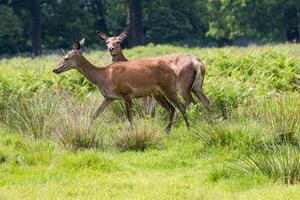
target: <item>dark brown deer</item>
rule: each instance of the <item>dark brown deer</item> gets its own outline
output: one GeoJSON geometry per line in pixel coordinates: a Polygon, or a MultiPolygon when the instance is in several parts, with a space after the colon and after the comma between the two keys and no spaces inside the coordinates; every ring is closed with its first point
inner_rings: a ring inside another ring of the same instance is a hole
{"type": "MultiPolygon", "coordinates": [[[[209,102],[208,98],[204,95],[202,87],[205,75],[205,67],[199,58],[189,54],[172,54],[168,55],[150,58],[146,60],[154,59],[163,60],[169,64],[169,65],[177,75],[177,81],[176,86],[178,90],[184,99],[187,105],[191,103],[196,103],[192,96],[191,91],[196,95],[199,100],[200,100],[207,110],[209,110],[209,102]]],[[[128,31],[128,27],[118,36],[108,37],[105,33],[97,32],[100,39],[104,41],[108,50],[112,57],[112,62],[127,61],[129,60],[123,55],[122,49],[120,43],[127,37],[128,31]]],[[[144,100],[144,104],[150,100],[144,100]]]]}
{"type": "Polygon", "coordinates": [[[186,113],[185,106],[180,101],[176,93],[176,75],[166,62],[158,59],[152,60],[145,60],[122,62],[116,62],[105,67],[99,68],[91,64],[79,51],[84,43],[84,40],[74,42],[73,49],[67,52],[54,70],[52,71],[57,74],[72,69],[76,69],[90,81],[97,86],[104,97],[104,99],[94,114],[93,119],[95,119],[113,100],[124,100],[127,112],[127,116],[131,125],[133,117],[132,98],[144,97],[152,94],[157,101],[168,113],[168,124],[166,130],[169,132],[172,126],[175,109],[173,106],[177,107],[183,116],[187,127],[189,128],[189,124],[186,113]]]}

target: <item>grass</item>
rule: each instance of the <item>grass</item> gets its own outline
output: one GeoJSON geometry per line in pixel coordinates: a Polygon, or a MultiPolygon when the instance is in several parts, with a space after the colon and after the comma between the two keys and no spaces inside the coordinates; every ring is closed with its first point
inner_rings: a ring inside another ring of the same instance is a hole
{"type": "Polygon", "coordinates": [[[138,122],[141,124],[135,125],[132,127],[126,128],[119,132],[113,135],[113,139],[118,150],[122,151],[120,152],[127,151],[145,151],[146,149],[159,147],[159,145],[164,136],[158,128],[154,127],[154,125],[146,122],[138,122]]]}
{"type": "Polygon", "coordinates": [[[226,199],[241,199],[247,196],[251,199],[275,199],[279,197],[294,199],[299,195],[299,186],[285,187],[279,184],[269,183],[267,179],[262,176],[253,174],[251,175],[235,174],[231,172],[222,172],[230,175],[223,175],[215,180],[209,180],[216,167],[224,164],[236,153],[232,150],[218,148],[214,149],[213,153],[201,151],[201,144],[193,140],[187,135],[182,135],[183,129],[176,129],[165,143],[165,148],[160,150],[152,149],[142,153],[129,152],[119,153],[112,151],[100,152],[96,150],[91,150],[75,152],[68,152],[62,151],[53,144],[46,141],[35,141],[24,138],[19,135],[2,132],[1,147],[7,149],[5,155],[7,159],[1,166],[0,192],[1,198],[8,199],[41,199],[81,198],[90,199],[100,198],[113,199],[143,199],[162,198],[169,199],[178,198],[183,199],[198,198],[213,199],[217,198],[226,199]],[[16,164],[15,152],[19,153],[19,157],[23,160],[23,164],[16,164]]]}
{"type": "Polygon", "coordinates": [[[106,145],[104,142],[103,136],[101,128],[93,123],[89,114],[85,114],[84,107],[79,106],[71,107],[67,107],[65,103],[66,108],[65,109],[55,122],[57,126],[50,135],[55,141],[63,147],[70,150],[89,149],[95,148],[100,149],[104,149],[106,145]]]}
{"type": "Polygon", "coordinates": [[[6,112],[4,114],[5,117],[3,121],[6,126],[11,127],[17,130],[22,134],[27,135],[34,138],[42,138],[51,134],[54,129],[54,125],[57,112],[59,108],[59,103],[57,99],[53,98],[51,99],[49,95],[45,95],[37,95],[29,97],[16,97],[12,96],[9,100],[9,104],[8,104],[6,112]]]}
{"type": "MultiPolygon", "coordinates": [[[[130,128],[125,115],[124,105],[120,102],[112,103],[91,126],[90,117],[102,98],[92,85],[74,71],[58,76],[53,75],[51,70],[60,57],[56,55],[47,55],[33,60],[19,57],[0,60],[0,199],[193,199],[298,199],[300,194],[299,177],[299,89],[299,45],[285,45],[239,48],[188,49],[166,45],[148,46],[124,51],[129,59],[147,57],[169,53],[188,52],[201,57],[207,65],[207,75],[203,89],[211,101],[211,113],[206,113],[201,105],[190,105],[187,111],[192,123],[191,131],[187,131],[178,112],[176,112],[174,128],[168,136],[162,130],[165,126],[167,115],[161,108],[157,108],[155,120],[144,117],[141,100],[134,100],[134,126],[130,128]],[[292,140],[277,141],[278,135],[291,135],[292,140]]],[[[110,63],[110,56],[105,52],[92,51],[85,54],[90,61],[102,65],[110,63]]]]}
{"type": "Polygon", "coordinates": [[[269,134],[273,135],[278,138],[282,140],[287,140],[291,141],[295,140],[296,134],[300,131],[300,127],[299,123],[300,119],[300,105],[299,96],[288,96],[279,94],[279,96],[274,96],[269,99],[264,100],[261,104],[258,109],[259,110],[258,117],[261,121],[267,131],[268,130],[269,134]]]}
{"type": "Polygon", "coordinates": [[[285,145],[280,145],[273,143],[273,145],[265,145],[262,152],[255,153],[253,150],[252,155],[247,155],[245,159],[240,166],[236,166],[241,170],[247,173],[253,172],[257,172],[262,174],[266,176],[275,181],[280,180],[287,184],[297,184],[300,180],[300,159],[299,146],[285,145]]]}

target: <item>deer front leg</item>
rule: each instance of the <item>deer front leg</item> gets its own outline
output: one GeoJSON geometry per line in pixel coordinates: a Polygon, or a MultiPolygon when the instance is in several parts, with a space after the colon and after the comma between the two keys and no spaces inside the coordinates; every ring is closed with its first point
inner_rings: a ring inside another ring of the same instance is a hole
{"type": "Polygon", "coordinates": [[[95,120],[100,113],[104,111],[104,109],[113,101],[109,99],[104,99],[101,103],[100,105],[95,112],[93,116],[93,120],[95,120]]]}
{"type": "Polygon", "coordinates": [[[127,96],[124,96],[125,105],[127,113],[127,116],[130,123],[130,125],[132,125],[133,117],[133,106],[132,99],[129,95],[125,95],[127,96]]]}

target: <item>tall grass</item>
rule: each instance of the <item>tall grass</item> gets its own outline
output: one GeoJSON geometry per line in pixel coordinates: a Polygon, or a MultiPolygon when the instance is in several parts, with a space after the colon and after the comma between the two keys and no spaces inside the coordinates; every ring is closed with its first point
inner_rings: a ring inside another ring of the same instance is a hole
{"type": "Polygon", "coordinates": [[[118,132],[113,135],[113,139],[118,150],[123,152],[124,151],[143,151],[149,148],[157,148],[164,137],[164,136],[161,132],[161,130],[153,124],[149,122],[139,120],[139,124],[134,125],[133,127],[129,127],[125,128],[119,132],[118,132]]]}
{"type": "Polygon", "coordinates": [[[300,95],[282,94],[277,94],[267,98],[263,98],[257,102],[254,103],[250,109],[253,114],[256,118],[262,125],[265,129],[267,133],[272,137],[270,138],[276,138],[282,141],[295,141],[298,136],[297,134],[300,130],[300,95]]]}
{"type": "Polygon", "coordinates": [[[74,150],[95,148],[99,148],[103,149],[106,145],[103,137],[103,133],[101,131],[101,127],[97,126],[96,124],[92,122],[91,115],[88,111],[87,107],[82,105],[71,106],[65,103],[65,107],[61,112],[55,123],[56,123],[57,127],[52,133],[52,138],[65,148],[67,149],[74,150]]]}
{"type": "Polygon", "coordinates": [[[37,93],[37,95],[20,97],[11,97],[8,108],[5,111],[5,116],[3,122],[6,127],[13,129],[24,135],[29,136],[35,139],[46,138],[52,138],[65,148],[74,150],[86,148],[104,148],[104,143],[100,128],[91,123],[91,114],[89,113],[90,109],[88,105],[78,102],[71,96],[67,94],[43,94],[37,93]]]}
{"type": "Polygon", "coordinates": [[[18,131],[22,134],[27,135],[34,138],[42,138],[50,135],[55,128],[54,122],[57,116],[59,107],[60,105],[58,99],[46,94],[34,94],[36,95],[22,97],[18,96],[10,96],[8,106],[4,113],[4,117],[3,122],[5,125],[18,131]]]}
{"type": "Polygon", "coordinates": [[[195,130],[196,134],[196,138],[200,140],[205,144],[211,146],[211,145],[218,146],[230,146],[236,148],[241,148],[245,146],[255,144],[257,141],[258,127],[254,124],[249,123],[247,124],[237,123],[233,121],[229,122],[230,121],[214,121],[214,123],[207,124],[205,123],[197,123],[195,130]]]}
{"type": "Polygon", "coordinates": [[[300,150],[299,146],[295,147],[296,146],[286,145],[282,146],[277,144],[273,144],[272,146],[268,145],[265,146],[262,152],[254,153],[247,155],[245,159],[238,167],[241,170],[248,173],[252,172],[256,172],[261,173],[273,180],[283,180],[287,184],[294,184],[300,181],[300,150]]]}

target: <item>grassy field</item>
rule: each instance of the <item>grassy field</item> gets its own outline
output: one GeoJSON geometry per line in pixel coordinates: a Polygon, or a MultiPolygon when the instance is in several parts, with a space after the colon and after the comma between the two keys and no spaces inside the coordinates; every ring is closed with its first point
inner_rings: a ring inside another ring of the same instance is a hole
{"type": "MultiPolygon", "coordinates": [[[[125,110],[121,102],[115,102],[99,117],[94,125],[90,127],[90,116],[103,98],[96,89],[74,70],[58,76],[51,72],[60,59],[61,55],[46,55],[33,60],[29,58],[15,57],[0,60],[0,199],[232,199],[298,199],[300,194],[300,50],[300,45],[287,45],[254,46],[243,48],[197,48],[189,49],[165,45],[141,47],[123,52],[130,60],[171,53],[187,52],[198,56],[205,62],[207,74],[204,84],[204,90],[211,102],[212,114],[208,114],[201,104],[188,106],[188,113],[192,126],[191,130],[187,131],[180,115],[176,112],[175,127],[168,136],[163,132],[167,117],[163,110],[158,108],[154,119],[143,115],[141,100],[135,100],[135,126],[130,128],[125,116],[125,110]]],[[[103,66],[111,62],[110,56],[105,52],[87,50],[84,54],[90,61],[98,66],[103,66]]]]}

